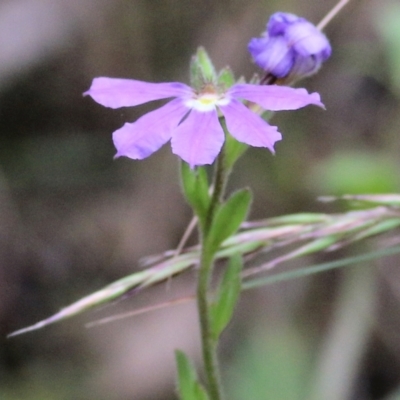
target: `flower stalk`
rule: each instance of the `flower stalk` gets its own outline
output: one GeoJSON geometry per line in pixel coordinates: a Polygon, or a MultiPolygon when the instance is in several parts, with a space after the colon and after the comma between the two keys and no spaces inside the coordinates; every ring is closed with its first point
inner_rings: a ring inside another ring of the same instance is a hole
{"type": "Polygon", "coordinates": [[[214,259],[214,255],[209,252],[207,246],[202,246],[197,289],[197,303],[200,325],[202,353],[208,392],[211,400],[222,400],[222,390],[217,353],[217,345],[212,336],[210,309],[209,290],[213,269],[214,259]]]}
{"type": "Polygon", "coordinates": [[[208,238],[208,234],[212,225],[215,213],[223,198],[228,176],[224,163],[224,147],[216,160],[214,175],[214,189],[211,198],[211,202],[208,211],[205,224],[200,233],[201,239],[201,251],[199,272],[197,286],[197,304],[200,324],[202,352],[208,391],[211,400],[223,400],[222,386],[220,376],[217,352],[217,343],[214,338],[212,333],[211,318],[211,312],[210,285],[211,283],[215,258],[215,252],[211,247],[208,238]]]}

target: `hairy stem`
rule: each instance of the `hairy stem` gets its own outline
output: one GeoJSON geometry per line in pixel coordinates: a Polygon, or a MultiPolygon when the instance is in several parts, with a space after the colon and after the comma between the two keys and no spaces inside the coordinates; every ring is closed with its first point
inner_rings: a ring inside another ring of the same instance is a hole
{"type": "Polygon", "coordinates": [[[214,189],[205,225],[201,234],[201,253],[197,292],[197,303],[200,322],[202,349],[203,359],[208,391],[211,400],[219,400],[223,399],[217,355],[217,344],[213,337],[211,324],[209,291],[213,270],[215,254],[209,247],[208,236],[216,210],[222,199],[226,185],[227,175],[224,166],[224,154],[222,150],[216,164],[214,179],[214,189]]]}
{"type": "Polygon", "coordinates": [[[204,246],[205,251],[202,252],[198,281],[197,294],[197,301],[200,323],[202,348],[202,352],[208,392],[211,400],[222,400],[222,392],[217,354],[217,345],[212,337],[208,291],[210,280],[212,274],[213,260],[213,254],[207,254],[207,251],[204,246]]]}

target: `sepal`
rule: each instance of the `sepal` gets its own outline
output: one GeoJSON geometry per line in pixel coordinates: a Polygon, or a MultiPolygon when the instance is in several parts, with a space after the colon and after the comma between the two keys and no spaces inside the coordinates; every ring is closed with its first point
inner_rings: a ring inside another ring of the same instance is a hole
{"type": "Polygon", "coordinates": [[[199,47],[196,53],[192,58],[190,68],[190,75],[191,85],[195,90],[199,91],[207,84],[216,84],[217,80],[217,75],[214,67],[211,60],[208,55],[206,51],[203,47],[199,47]]]}
{"type": "Polygon", "coordinates": [[[226,90],[228,89],[236,83],[235,80],[233,73],[229,66],[224,68],[219,71],[218,76],[218,77],[217,81],[219,86],[224,88],[226,90]]]}

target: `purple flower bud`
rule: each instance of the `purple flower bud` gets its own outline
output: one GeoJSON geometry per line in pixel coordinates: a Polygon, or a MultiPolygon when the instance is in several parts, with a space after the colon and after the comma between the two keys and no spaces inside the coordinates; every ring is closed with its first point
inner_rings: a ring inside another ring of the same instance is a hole
{"type": "Polygon", "coordinates": [[[267,25],[267,29],[261,38],[253,38],[249,43],[248,48],[256,64],[266,71],[267,76],[282,80],[286,83],[294,81],[313,74],[317,72],[321,66],[323,62],[327,60],[331,54],[331,47],[328,40],[325,35],[312,24],[303,18],[298,17],[292,14],[279,12],[272,15],[267,25]]]}

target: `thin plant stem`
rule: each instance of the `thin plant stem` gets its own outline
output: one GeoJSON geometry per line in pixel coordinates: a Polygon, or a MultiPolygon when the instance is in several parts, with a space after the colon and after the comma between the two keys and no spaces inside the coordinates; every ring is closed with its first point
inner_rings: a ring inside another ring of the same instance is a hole
{"type": "MultiPolygon", "coordinates": [[[[198,222],[198,217],[194,216],[189,223],[182,237],[179,242],[178,246],[177,247],[174,251],[173,256],[176,257],[180,255],[186,244],[190,236],[196,227],[196,226],[198,222]]],[[[212,194],[213,192],[213,186],[211,186],[208,193],[212,194]]]]}
{"type": "Polygon", "coordinates": [[[213,254],[207,251],[207,246],[204,246],[201,256],[197,290],[197,304],[200,322],[201,338],[203,360],[208,392],[211,400],[222,400],[222,391],[217,354],[217,345],[212,337],[212,333],[210,313],[210,304],[208,294],[213,266],[213,254]]]}
{"type": "Polygon", "coordinates": [[[214,251],[210,249],[210,244],[208,240],[208,236],[216,210],[222,199],[226,185],[227,176],[224,166],[224,150],[222,150],[217,160],[214,177],[214,190],[212,194],[206,222],[201,233],[201,252],[197,290],[197,302],[200,324],[202,349],[204,368],[210,400],[223,400],[222,389],[217,353],[217,343],[214,339],[211,324],[209,291],[213,271],[215,255],[214,251]]]}
{"type": "Polygon", "coordinates": [[[198,219],[195,215],[191,220],[184,233],[178,245],[173,254],[174,257],[176,257],[181,254],[181,253],[189,238],[196,226],[198,221],[198,219]]]}
{"type": "Polygon", "coordinates": [[[225,165],[225,151],[223,147],[216,161],[215,172],[214,176],[213,189],[214,187],[211,197],[211,202],[207,218],[205,231],[208,231],[211,225],[216,209],[222,200],[224,195],[228,177],[229,173],[225,165]]]}
{"type": "Polygon", "coordinates": [[[85,328],[91,328],[106,324],[120,320],[145,314],[154,311],[173,306],[187,303],[195,300],[195,295],[190,296],[182,297],[176,299],[161,303],[145,307],[128,312],[123,313],[99,319],[85,324],[85,328]]]}
{"type": "Polygon", "coordinates": [[[322,31],[327,25],[341,10],[350,0],[340,0],[327,14],[322,20],[318,23],[317,28],[322,31]]]}

